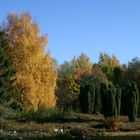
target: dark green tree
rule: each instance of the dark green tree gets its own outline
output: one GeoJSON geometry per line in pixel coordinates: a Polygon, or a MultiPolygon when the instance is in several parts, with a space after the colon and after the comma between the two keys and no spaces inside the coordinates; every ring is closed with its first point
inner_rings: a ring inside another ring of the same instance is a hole
{"type": "Polygon", "coordinates": [[[107,117],[109,117],[114,116],[115,110],[115,98],[116,90],[114,86],[115,85],[109,84],[108,86],[107,97],[107,101],[106,99],[107,105],[107,117]]]}
{"type": "Polygon", "coordinates": [[[95,113],[103,113],[101,112],[102,110],[102,105],[101,96],[102,96],[100,92],[100,86],[102,82],[104,83],[108,83],[108,81],[105,74],[102,72],[100,68],[96,65],[97,66],[93,66],[93,70],[92,73],[88,74],[88,73],[82,75],[81,78],[82,79],[77,80],[78,83],[82,88],[86,86],[86,85],[90,85],[90,87],[94,87],[92,91],[94,92],[93,97],[94,98],[93,101],[93,110],[94,108],[93,113],[97,114],[95,113]]]}
{"type": "Polygon", "coordinates": [[[96,114],[97,113],[101,113],[101,99],[100,86],[96,86],[95,89],[95,96],[94,109],[94,113],[96,114]]]}
{"type": "Polygon", "coordinates": [[[118,118],[120,115],[121,95],[121,90],[119,86],[115,87],[112,83],[110,83],[107,85],[103,83],[102,82],[100,91],[102,95],[102,111],[105,117],[113,117],[118,118]]]}
{"type": "Polygon", "coordinates": [[[80,97],[79,95],[80,101],[81,111],[84,113],[93,113],[94,109],[95,95],[95,89],[94,85],[93,85],[87,84],[89,85],[81,86],[80,89],[80,97]]]}
{"type": "Polygon", "coordinates": [[[57,98],[57,106],[65,110],[69,109],[70,108],[75,109],[73,110],[78,110],[79,104],[79,96],[80,88],[79,86],[75,81],[72,75],[68,74],[65,73],[65,74],[57,79],[57,88],[56,92],[57,98]]]}
{"type": "Polygon", "coordinates": [[[121,82],[120,81],[123,74],[123,68],[119,67],[115,67],[113,72],[112,81],[114,84],[120,84],[121,82]]]}
{"type": "Polygon", "coordinates": [[[129,103],[128,106],[128,113],[129,121],[131,122],[135,122],[136,118],[137,118],[138,110],[139,99],[138,95],[138,91],[137,86],[135,82],[132,81],[128,83],[127,88],[127,94],[129,103]]]}
{"type": "Polygon", "coordinates": [[[104,115],[105,117],[109,116],[107,114],[107,94],[108,88],[107,84],[103,83],[101,83],[100,90],[101,98],[102,106],[101,111],[104,115]]]}
{"type": "Polygon", "coordinates": [[[120,116],[121,106],[121,89],[117,84],[116,88],[116,92],[115,101],[115,118],[118,118],[120,116]]]}
{"type": "Polygon", "coordinates": [[[121,67],[119,60],[117,59],[115,55],[110,56],[106,53],[100,53],[99,56],[99,60],[98,64],[101,69],[102,69],[103,73],[105,73],[108,79],[111,80],[112,80],[113,72],[116,67],[121,67]]]}
{"type": "MultiPolygon", "coordinates": [[[[140,80],[139,81],[140,77],[140,58],[136,57],[132,59],[128,64],[128,68],[126,76],[128,80],[133,81],[135,81],[137,85],[138,90],[140,91],[140,80]]],[[[139,101],[138,110],[138,116],[140,116],[140,103],[139,101]]],[[[140,92],[139,93],[139,98],[140,96],[140,92]]]]}
{"type": "Polygon", "coordinates": [[[7,41],[5,33],[1,31],[0,34],[0,97],[1,101],[10,100],[14,95],[13,84],[15,80],[14,78],[15,74],[15,72],[13,68],[12,67],[12,62],[8,54],[9,48],[8,39],[7,41]]]}

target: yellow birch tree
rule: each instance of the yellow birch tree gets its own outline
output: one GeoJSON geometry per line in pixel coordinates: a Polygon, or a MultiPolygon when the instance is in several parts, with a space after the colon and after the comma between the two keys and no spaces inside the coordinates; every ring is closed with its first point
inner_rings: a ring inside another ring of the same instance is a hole
{"type": "Polygon", "coordinates": [[[54,92],[56,84],[56,79],[57,75],[54,67],[52,63],[51,62],[51,58],[50,54],[45,52],[45,48],[47,44],[47,36],[41,36],[40,34],[40,30],[38,26],[32,19],[29,13],[24,13],[20,15],[14,14],[9,14],[7,18],[7,25],[6,32],[9,38],[11,46],[9,54],[10,54],[13,60],[13,64],[16,71],[16,78],[17,80],[15,89],[21,94],[21,100],[20,100],[23,105],[23,108],[27,109],[29,108],[33,108],[37,110],[40,105],[44,105],[47,107],[54,107],[55,105],[56,98],[54,92]]]}

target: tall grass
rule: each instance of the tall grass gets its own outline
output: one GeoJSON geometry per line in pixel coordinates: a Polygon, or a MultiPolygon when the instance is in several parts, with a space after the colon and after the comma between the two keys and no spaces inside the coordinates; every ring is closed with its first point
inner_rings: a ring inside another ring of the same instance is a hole
{"type": "Polygon", "coordinates": [[[33,121],[41,123],[46,122],[50,122],[61,121],[66,118],[72,118],[73,116],[73,115],[72,111],[69,111],[65,112],[62,110],[58,108],[47,108],[43,106],[39,107],[40,108],[36,111],[33,109],[31,109],[27,111],[23,111],[20,113],[19,114],[17,118],[18,121],[33,121]]]}
{"type": "Polygon", "coordinates": [[[36,112],[34,109],[26,110],[28,111],[23,111],[20,113],[19,113],[18,117],[18,121],[28,121],[43,122],[54,121],[61,118],[62,116],[62,112],[57,108],[48,108],[41,106],[36,112]]]}

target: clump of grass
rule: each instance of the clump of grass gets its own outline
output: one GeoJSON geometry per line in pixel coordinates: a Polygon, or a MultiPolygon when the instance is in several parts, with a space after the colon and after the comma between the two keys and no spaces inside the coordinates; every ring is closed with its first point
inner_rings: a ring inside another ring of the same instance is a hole
{"type": "Polygon", "coordinates": [[[15,119],[16,117],[16,111],[15,111],[9,107],[5,105],[0,105],[0,118],[9,119],[15,119]]]}
{"type": "Polygon", "coordinates": [[[40,107],[39,108],[36,112],[34,109],[27,110],[25,111],[20,111],[22,112],[18,113],[17,117],[17,120],[21,122],[27,121],[28,122],[33,121],[41,123],[46,122],[52,122],[63,121],[61,122],[73,119],[76,119],[76,117],[73,111],[72,110],[64,111],[58,108],[47,108],[43,106],[42,106],[40,107]]]}
{"type": "Polygon", "coordinates": [[[35,118],[34,116],[35,120],[35,121],[39,122],[43,122],[52,121],[59,120],[62,116],[62,112],[57,108],[51,108],[41,107],[38,109],[39,110],[35,112],[35,118]]]}
{"type": "Polygon", "coordinates": [[[70,133],[72,136],[76,136],[77,137],[86,135],[86,130],[85,130],[81,128],[74,128],[70,130],[70,133]]]}
{"type": "Polygon", "coordinates": [[[36,112],[34,109],[26,110],[28,111],[23,111],[20,113],[19,113],[18,117],[18,121],[30,121],[43,122],[52,121],[56,119],[58,117],[59,119],[60,114],[59,110],[57,108],[49,109],[51,108],[40,107],[36,112]]]}
{"type": "Polygon", "coordinates": [[[103,124],[107,129],[114,130],[119,130],[121,128],[121,124],[120,120],[113,117],[110,117],[106,118],[104,121],[103,119],[103,124]]]}
{"type": "Polygon", "coordinates": [[[72,112],[71,111],[67,112],[65,112],[62,110],[58,108],[47,108],[43,106],[39,107],[39,108],[36,112],[34,109],[26,110],[28,111],[23,111],[20,113],[19,114],[17,120],[21,122],[24,121],[33,121],[41,123],[46,122],[64,121],[64,120],[73,118],[74,116],[72,112]]]}

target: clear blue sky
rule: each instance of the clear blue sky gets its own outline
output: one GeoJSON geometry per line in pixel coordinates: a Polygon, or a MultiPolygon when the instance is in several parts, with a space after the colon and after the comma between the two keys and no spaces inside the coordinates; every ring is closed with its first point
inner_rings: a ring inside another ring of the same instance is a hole
{"type": "Polygon", "coordinates": [[[69,61],[74,55],[77,56],[82,52],[84,52],[91,58],[92,62],[98,62],[98,57],[100,52],[106,52],[109,54],[115,54],[119,59],[122,63],[126,63],[134,57],[136,56],[140,57],[140,0],[0,0],[0,21],[4,20],[7,14],[11,12],[21,13],[25,11],[29,11],[34,19],[38,23],[43,34],[48,34],[49,40],[48,47],[51,53],[51,55],[57,59],[59,63],[62,63],[64,60],[69,61]]]}

